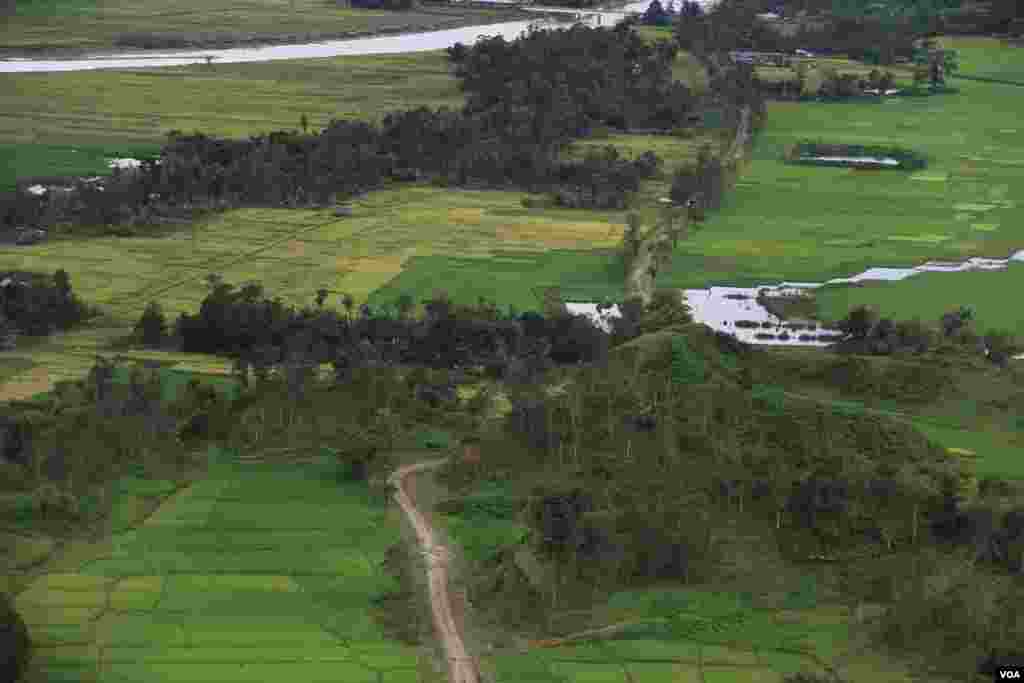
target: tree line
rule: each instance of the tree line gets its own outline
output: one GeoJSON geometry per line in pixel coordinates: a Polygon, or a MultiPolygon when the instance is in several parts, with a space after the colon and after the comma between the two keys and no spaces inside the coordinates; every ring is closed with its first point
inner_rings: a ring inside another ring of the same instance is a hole
{"type": "Polygon", "coordinates": [[[847,336],[834,347],[841,353],[869,355],[884,355],[904,353],[921,354],[936,350],[965,349],[984,355],[991,362],[1004,368],[1008,366],[1013,355],[1021,350],[1022,343],[1009,330],[991,329],[980,335],[973,327],[974,315],[972,308],[966,306],[944,313],[935,325],[927,325],[918,319],[899,321],[880,316],[875,307],[859,306],[852,309],[846,317],[836,323],[836,327],[847,336]]]}
{"type": "Polygon", "coordinates": [[[69,274],[63,269],[58,269],[51,277],[35,273],[0,271],[0,350],[10,350],[15,348],[18,334],[29,336],[45,336],[56,330],[67,330],[97,313],[74,293],[69,274]]]}

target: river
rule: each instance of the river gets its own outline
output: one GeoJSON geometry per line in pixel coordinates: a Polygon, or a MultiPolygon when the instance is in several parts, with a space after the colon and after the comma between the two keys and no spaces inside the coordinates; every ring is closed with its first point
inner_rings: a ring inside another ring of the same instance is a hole
{"type": "MultiPolygon", "coordinates": [[[[83,58],[59,59],[41,59],[13,58],[0,60],[0,73],[35,73],[114,69],[132,69],[177,66],[206,63],[209,57],[217,64],[245,63],[299,59],[395,54],[445,49],[458,42],[472,45],[479,37],[500,35],[512,41],[534,26],[559,26],[558,22],[545,18],[534,21],[518,21],[472,26],[454,29],[302,44],[214,49],[182,49],[94,55],[83,58]]],[[[582,23],[593,26],[610,26],[622,20],[627,13],[645,11],[650,0],[642,0],[611,9],[580,10],[569,8],[524,8],[532,11],[583,15],[582,23]]],[[[702,5],[708,5],[711,0],[700,0],[702,5]]]]}

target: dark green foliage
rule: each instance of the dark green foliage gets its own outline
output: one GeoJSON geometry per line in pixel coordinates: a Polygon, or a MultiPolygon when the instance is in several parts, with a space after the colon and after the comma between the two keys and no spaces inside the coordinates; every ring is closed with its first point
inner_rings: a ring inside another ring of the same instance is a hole
{"type": "Polygon", "coordinates": [[[167,330],[167,323],[161,307],[157,302],[151,302],[146,308],[135,327],[135,332],[141,342],[145,346],[159,348],[163,343],[167,330]]]}
{"type": "Polygon", "coordinates": [[[673,383],[679,386],[701,382],[706,378],[706,369],[704,361],[690,349],[685,336],[676,336],[671,339],[671,376],[673,383]]]}
{"type": "Polygon", "coordinates": [[[59,269],[52,278],[34,273],[0,271],[0,282],[4,282],[4,286],[0,287],[0,318],[8,325],[15,327],[20,333],[31,336],[46,335],[55,330],[67,330],[80,323],[93,313],[73,292],[69,276],[63,269],[59,269]]]}
{"type": "Polygon", "coordinates": [[[11,600],[6,593],[0,592],[0,683],[16,683],[27,668],[32,655],[32,645],[27,628],[22,618],[15,610],[11,600]]]}
{"type": "Polygon", "coordinates": [[[788,675],[783,679],[783,683],[844,683],[844,680],[834,674],[800,672],[788,675]]]}

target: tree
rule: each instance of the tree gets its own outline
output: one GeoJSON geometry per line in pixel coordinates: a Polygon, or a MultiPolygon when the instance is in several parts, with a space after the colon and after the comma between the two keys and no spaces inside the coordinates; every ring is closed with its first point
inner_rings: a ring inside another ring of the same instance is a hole
{"type": "Polygon", "coordinates": [[[6,593],[0,593],[0,645],[0,666],[5,673],[0,680],[14,682],[18,681],[27,670],[32,656],[33,645],[31,641],[29,631],[22,617],[15,609],[11,599],[6,593]]]}
{"type": "Polygon", "coordinates": [[[640,227],[640,218],[638,214],[632,212],[627,215],[627,225],[624,235],[624,240],[627,250],[629,259],[636,258],[639,250],[641,240],[640,227]]]}
{"type": "Polygon", "coordinates": [[[347,313],[348,320],[351,320],[352,314],[354,307],[354,298],[348,293],[344,293],[341,298],[341,302],[347,313]]]}
{"type": "Polygon", "coordinates": [[[325,288],[319,288],[316,293],[316,297],[315,301],[318,308],[322,308],[328,294],[328,290],[325,288]]]}
{"type": "Polygon", "coordinates": [[[973,311],[970,307],[962,306],[958,310],[945,313],[940,319],[940,324],[945,337],[950,337],[963,328],[964,328],[972,321],[974,316],[973,311]]]}
{"type": "Polygon", "coordinates": [[[945,84],[945,77],[954,73],[959,70],[958,53],[954,50],[935,49],[933,41],[928,40],[913,52],[913,61],[915,65],[915,83],[918,82],[917,70],[919,69],[926,72],[933,88],[945,84]]]}
{"type": "Polygon", "coordinates": [[[309,121],[307,115],[303,112],[300,117],[300,126],[304,133],[308,133],[309,121]]]}
{"type": "Polygon", "coordinates": [[[401,320],[407,320],[415,307],[414,301],[411,295],[407,293],[403,293],[398,298],[395,305],[401,320]]]}
{"type": "Polygon", "coordinates": [[[167,325],[166,318],[159,303],[150,301],[135,327],[135,331],[144,346],[160,348],[166,335],[167,325]]]}

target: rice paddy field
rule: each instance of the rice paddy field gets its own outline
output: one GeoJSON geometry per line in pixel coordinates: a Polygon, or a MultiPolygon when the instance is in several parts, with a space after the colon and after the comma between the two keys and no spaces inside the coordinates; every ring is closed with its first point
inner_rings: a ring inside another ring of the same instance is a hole
{"type": "Polygon", "coordinates": [[[510,12],[497,9],[459,10],[455,12],[448,8],[403,12],[377,11],[347,8],[344,3],[325,0],[188,0],[171,5],[155,0],[33,0],[26,2],[19,1],[13,15],[5,16],[0,31],[0,51],[50,50],[62,48],[104,50],[123,45],[127,36],[145,34],[201,40],[216,38],[245,39],[290,38],[294,43],[347,33],[428,30],[436,24],[462,16],[477,21],[499,22],[507,19],[510,12]]]}
{"type": "Polygon", "coordinates": [[[958,50],[960,66],[959,74],[965,77],[992,78],[1024,85],[1024,48],[999,39],[977,36],[944,37],[940,42],[945,47],[958,50]]]}
{"type": "MultiPolygon", "coordinates": [[[[116,533],[109,541],[80,546],[16,594],[16,606],[28,623],[37,647],[29,683],[157,682],[219,683],[294,679],[312,683],[342,680],[353,683],[433,683],[444,679],[425,664],[424,651],[388,638],[374,616],[373,598],[394,589],[394,579],[381,568],[387,548],[401,539],[397,512],[370,501],[364,486],[339,483],[328,471],[311,466],[242,464],[221,457],[205,476],[173,495],[141,524],[116,533]]],[[[153,485],[153,481],[142,480],[129,486],[153,485]]]]}
{"type": "Polygon", "coordinates": [[[1017,133],[1024,94],[1009,86],[956,80],[961,94],[918,98],[891,98],[879,103],[770,103],[768,123],[756,142],[752,160],[720,212],[709,217],[705,225],[677,249],[674,266],[659,279],[661,286],[696,287],[799,281],[816,281],[852,275],[874,266],[913,266],[929,259],[961,259],[973,256],[1005,257],[1024,243],[1020,222],[1024,188],[1019,181],[1024,169],[1024,144],[1017,133]],[[930,157],[929,167],[921,172],[805,167],[785,164],[781,159],[787,146],[803,138],[848,143],[886,143],[909,147],[930,157]]]}
{"type": "Polygon", "coordinates": [[[1014,293],[1024,291],[1024,263],[1010,263],[1005,272],[974,271],[959,273],[944,273],[930,272],[917,274],[903,281],[889,282],[870,282],[856,287],[830,286],[814,291],[820,318],[830,321],[840,320],[853,307],[865,304],[877,305],[881,315],[900,320],[919,318],[927,322],[936,322],[942,314],[963,305],[972,307],[975,314],[974,324],[976,329],[983,332],[993,329],[1007,329],[1024,339],[1024,319],[1011,303],[1014,293]]]}

